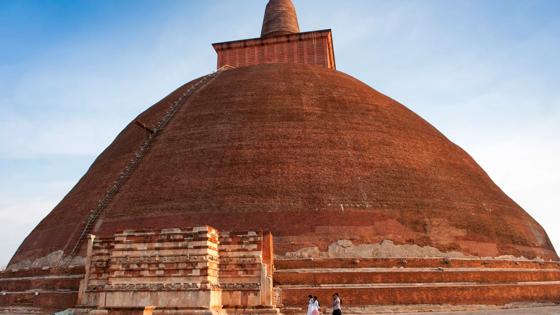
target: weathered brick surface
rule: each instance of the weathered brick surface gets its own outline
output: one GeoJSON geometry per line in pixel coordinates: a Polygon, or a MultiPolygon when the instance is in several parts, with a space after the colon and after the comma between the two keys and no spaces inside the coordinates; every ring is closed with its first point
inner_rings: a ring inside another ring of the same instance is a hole
{"type": "Polygon", "coordinates": [[[304,273],[295,271],[293,272],[277,272],[273,275],[275,285],[323,284],[360,284],[383,283],[434,283],[457,282],[492,283],[508,283],[542,281],[560,281],[560,271],[528,270],[503,270],[499,271],[475,270],[463,270],[459,271],[455,270],[441,271],[435,270],[413,271],[402,270],[386,271],[358,271],[336,272],[329,271],[304,273]]]}
{"type": "Polygon", "coordinates": [[[224,307],[248,306],[261,305],[261,286],[263,262],[262,254],[263,248],[263,232],[225,232],[220,234],[219,243],[220,264],[219,279],[222,292],[222,303],[224,307]]]}
{"type": "MultiPolygon", "coordinates": [[[[336,71],[331,30],[296,33],[293,13],[288,30],[281,30],[282,20],[265,19],[273,31],[263,31],[263,38],[213,44],[218,54],[218,67],[233,66],[187,100],[174,119],[150,146],[145,156],[103,212],[93,232],[105,240],[95,244],[90,283],[93,288],[107,288],[121,293],[174,290],[211,291],[213,287],[242,294],[228,297],[228,305],[255,303],[255,292],[265,282],[256,283],[260,271],[272,272],[272,256],[288,257],[302,250],[316,250],[320,257],[330,257],[330,245],[351,240],[354,245],[373,246],[390,239],[394,244],[433,248],[443,253],[454,252],[464,256],[493,257],[508,255],[559,260],[543,228],[498,188],[470,156],[406,107],[345,74],[336,71]],[[273,251],[271,242],[255,243],[260,234],[231,233],[228,237],[197,230],[159,233],[154,230],[208,224],[224,230],[271,231],[276,239],[273,251]],[[126,228],[133,229],[112,239],[113,234],[126,228]],[[141,226],[147,231],[132,231],[141,226]]],[[[512,299],[549,299],[557,293],[555,283],[514,286],[495,282],[556,280],[554,263],[473,261],[448,261],[428,259],[351,261],[335,260],[315,262],[317,266],[343,268],[385,267],[494,268],[527,268],[539,271],[505,273],[495,270],[484,273],[391,273],[303,274],[298,277],[286,272],[278,280],[289,286],[298,283],[312,287],[323,281],[336,285],[373,281],[406,283],[415,279],[430,283],[441,281],[492,282],[493,286],[444,287],[425,286],[415,291],[407,287],[381,288],[343,288],[345,294],[355,294],[355,303],[394,302],[408,299],[408,303],[445,302],[457,293],[456,302],[500,303],[512,299]]],[[[181,95],[200,80],[196,80],[181,87],[136,118],[99,157],[77,185],[25,240],[10,263],[33,261],[57,251],[70,252],[82,233],[85,219],[123,169],[150,130],[181,95]]],[[[76,282],[52,282],[26,279],[9,287],[20,290],[28,286],[73,287],[76,282]]],[[[285,287],[286,302],[294,304],[307,289],[285,287]]],[[[293,266],[308,262],[278,262],[293,266]]],[[[21,303],[36,303],[22,295],[21,303]]],[[[321,288],[318,295],[327,296],[327,288],[321,288]]],[[[193,305],[202,299],[192,296],[193,305]]],[[[127,300],[125,294],[114,299],[127,300]]]]}
{"type": "Polygon", "coordinates": [[[81,278],[83,277],[84,271],[83,267],[69,267],[65,268],[41,268],[0,272],[0,306],[22,306],[37,307],[47,309],[59,309],[73,306],[75,305],[81,278]],[[35,292],[39,292],[38,296],[35,292]]]}
{"type": "Polygon", "coordinates": [[[299,33],[299,25],[295,8],[291,0],[270,0],[266,7],[261,34],[261,37],[267,37],[295,33],[299,33]]]}
{"type": "MultiPolygon", "coordinates": [[[[263,263],[263,251],[265,247],[270,250],[270,244],[263,246],[264,236],[271,243],[270,235],[262,232],[220,232],[208,226],[192,228],[136,231],[128,230],[115,234],[113,238],[104,238],[93,241],[88,270],[87,282],[83,286],[85,293],[80,301],[81,305],[100,307],[106,309],[116,308],[139,307],[146,303],[157,303],[159,308],[210,309],[217,307],[244,308],[268,305],[262,288],[267,287],[271,290],[272,280],[265,272],[272,269],[263,263]]],[[[268,263],[272,264],[271,257],[267,257],[268,263]]]]}
{"type": "Polygon", "coordinates": [[[462,286],[422,286],[414,285],[406,287],[367,287],[345,288],[341,287],[325,288],[287,288],[282,290],[282,297],[284,305],[305,305],[307,294],[317,295],[320,301],[331,301],[333,292],[339,293],[343,298],[344,303],[349,306],[399,304],[449,304],[453,305],[472,304],[484,304],[501,305],[523,301],[546,302],[558,302],[560,295],[560,283],[552,283],[523,285],[517,284],[501,284],[462,286]]]}
{"type": "Polygon", "coordinates": [[[0,279],[0,292],[23,292],[31,289],[40,290],[70,290],[77,291],[81,279],[83,275],[78,275],[76,276],[62,276],[53,278],[39,277],[26,277],[14,278],[0,279]]]}
{"type": "Polygon", "coordinates": [[[371,259],[363,258],[331,258],[327,259],[283,259],[275,260],[275,267],[279,270],[287,269],[318,268],[400,268],[404,267],[413,268],[512,268],[541,269],[553,269],[560,270],[560,262],[544,261],[515,260],[495,259],[460,259],[438,258],[413,258],[401,259],[397,258],[389,259],[383,259],[375,258],[371,259]]]}
{"type": "Polygon", "coordinates": [[[209,289],[218,284],[218,241],[217,230],[208,227],[204,231],[199,228],[162,230],[158,231],[134,231],[130,230],[115,234],[114,238],[107,238],[94,241],[89,276],[88,291],[125,290],[127,285],[151,287],[155,289],[158,285],[180,283],[189,283],[196,285],[192,288],[177,286],[177,290],[186,289],[205,288],[209,289]]]}
{"type": "Polygon", "coordinates": [[[551,262],[499,260],[457,259],[336,259],[299,260],[276,260],[274,278],[275,286],[281,290],[282,305],[297,307],[305,303],[305,297],[310,294],[318,296],[323,302],[330,301],[330,296],[336,292],[342,295],[346,306],[414,304],[488,304],[499,305],[515,302],[552,302],[560,300],[560,264],[551,262]]]}
{"type": "Polygon", "coordinates": [[[78,293],[77,291],[46,291],[38,290],[40,295],[36,295],[34,291],[11,293],[4,295],[0,293],[0,306],[5,306],[16,307],[18,306],[35,307],[47,310],[61,310],[75,306],[78,293]]]}
{"type": "Polygon", "coordinates": [[[70,266],[63,268],[35,268],[31,269],[9,270],[0,272],[0,280],[9,278],[26,277],[40,277],[45,276],[68,275],[83,275],[85,271],[84,270],[84,266],[70,266]]]}
{"type": "MultiPolygon", "coordinates": [[[[483,256],[510,255],[553,259],[557,257],[543,229],[499,189],[471,158],[422,119],[403,106],[354,79],[339,72],[307,65],[274,64],[253,66],[225,71],[203,90],[193,97],[153,145],[152,149],[109,207],[95,233],[100,236],[108,236],[122,229],[142,227],[155,229],[183,226],[211,225],[221,230],[270,230],[275,238],[275,254],[281,254],[313,245],[324,251],[338,239],[353,239],[356,244],[380,243],[390,235],[395,244],[430,245],[443,251],[456,250],[468,254],[483,256]]],[[[68,238],[36,237],[54,228],[60,231],[79,227],[80,220],[53,219],[61,212],[78,212],[74,204],[92,203],[73,194],[100,196],[90,185],[95,181],[98,189],[106,188],[111,168],[102,166],[114,163],[126,147],[135,146],[123,136],[136,131],[137,126],[132,125],[125,130],[96,162],[71,194],[73,203],[61,202],[53,214],[43,221],[23,245],[15,260],[40,254],[42,248],[61,249],[68,243],[68,238]]],[[[157,107],[140,116],[146,122],[159,116],[153,112],[157,107]]]]}
{"type": "Polygon", "coordinates": [[[269,38],[260,38],[238,41],[212,44],[218,55],[218,69],[224,66],[241,67],[262,64],[275,64],[280,63],[301,64],[321,66],[330,69],[336,69],[333,44],[332,39],[332,34],[330,30],[319,31],[291,34],[277,36],[269,38]]]}

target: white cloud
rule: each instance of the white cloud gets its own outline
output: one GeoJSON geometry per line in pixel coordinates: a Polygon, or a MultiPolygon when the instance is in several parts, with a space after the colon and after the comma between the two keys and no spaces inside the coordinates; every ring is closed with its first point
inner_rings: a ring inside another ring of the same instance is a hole
{"type": "Polygon", "coordinates": [[[52,209],[58,202],[59,200],[38,198],[31,195],[26,198],[10,199],[6,199],[6,195],[0,195],[0,222],[2,222],[2,242],[0,242],[0,266],[5,266],[9,261],[23,240],[29,233],[52,209]]]}
{"type": "Polygon", "coordinates": [[[479,146],[473,145],[469,151],[499,186],[513,199],[540,223],[546,230],[556,249],[560,251],[560,195],[557,191],[560,187],[560,165],[557,160],[560,155],[560,139],[556,136],[560,134],[560,125],[553,134],[528,130],[521,136],[513,136],[506,141],[489,142],[479,146]]]}

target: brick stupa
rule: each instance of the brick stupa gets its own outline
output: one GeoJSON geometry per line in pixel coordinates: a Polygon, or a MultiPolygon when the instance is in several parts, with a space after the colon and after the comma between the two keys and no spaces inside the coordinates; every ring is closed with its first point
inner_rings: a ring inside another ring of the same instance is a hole
{"type": "Polygon", "coordinates": [[[325,304],[335,290],[343,295],[346,309],[384,305],[497,304],[560,300],[560,268],[557,255],[542,226],[506,195],[468,154],[411,110],[336,68],[331,30],[300,32],[295,8],[290,0],[271,0],[266,8],[261,37],[213,44],[218,56],[218,71],[183,85],[138,116],[113,141],[71,191],[27,237],[13,257],[6,271],[0,274],[0,306],[28,307],[44,310],[59,310],[72,307],[85,314],[141,314],[154,308],[153,314],[243,314],[300,312],[308,294],[318,295],[325,304]]]}

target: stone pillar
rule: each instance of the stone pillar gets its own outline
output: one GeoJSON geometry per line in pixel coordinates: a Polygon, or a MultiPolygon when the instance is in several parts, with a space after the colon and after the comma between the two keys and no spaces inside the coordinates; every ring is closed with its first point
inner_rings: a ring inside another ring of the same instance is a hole
{"type": "Polygon", "coordinates": [[[272,235],[269,231],[269,233],[263,233],[262,242],[262,259],[261,282],[261,286],[260,290],[261,298],[261,304],[264,306],[273,306],[273,277],[272,279],[274,265],[273,242],[272,235]]]}
{"type": "Polygon", "coordinates": [[[96,236],[92,234],[90,234],[88,238],[86,258],[85,265],[85,272],[84,279],[81,280],[78,295],[78,305],[83,305],[86,303],[85,299],[84,299],[89,280],[90,272],[89,266],[91,265],[91,261],[93,250],[93,244],[96,236]]]}

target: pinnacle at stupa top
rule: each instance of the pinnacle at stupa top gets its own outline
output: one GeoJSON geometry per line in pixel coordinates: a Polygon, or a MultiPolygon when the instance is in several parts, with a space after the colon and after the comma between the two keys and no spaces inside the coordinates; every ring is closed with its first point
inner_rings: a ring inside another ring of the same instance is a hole
{"type": "Polygon", "coordinates": [[[284,63],[320,66],[330,69],[336,69],[333,43],[331,30],[327,29],[308,32],[300,32],[296,10],[291,0],[270,0],[266,6],[260,38],[256,38],[216,43],[212,44],[218,56],[217,65],[218,69],[245,67],[263,64],[271,64],[284,63]]]}
{"type": "Polygon", "coordinates": [[[289,34],[300,33],[296,10],[291,0],[270,0],[266,7],[261,34],[261,38],[289,34]]]}

